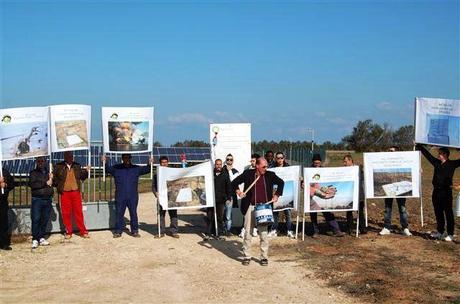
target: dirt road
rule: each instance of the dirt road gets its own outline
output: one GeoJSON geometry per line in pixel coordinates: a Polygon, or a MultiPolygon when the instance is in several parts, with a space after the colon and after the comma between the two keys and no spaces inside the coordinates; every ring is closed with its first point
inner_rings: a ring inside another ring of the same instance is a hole
{"type": "MultiPolygon", "coordinates": [[[[296,258],[296,252],[280,254],[286,250],[276,250],[297,241],[281,237],[272,241],[275,249],[270,252],[270,265],[264,268],[254,261],[248,266],[242,266],[239,259],[240,255],[241,241],[238,237],[231,237],[224,241],[212,240],[208,242],[203,242],[200,232],[204,230],[203,213],[187,211],[187,214],[179,213],[181,239],[174,239],[167,236],[160,239],[153,237],[156,233],[156,216],[152,207],[153,195],[149,193],[141,194],[139,213],[141,238],[133,238],[126,234],[118,239],[113,239],[110,231],[100,231],[91,233],[91,239],[83,239],[75,235],[70,242],[63,243],[63,235],[54,235],[50,237],[51,246],[39,248],[32,252],[30,248],[30,241],[13,245],[13,251],[0,253],[0,303],[68,302],[79,303],[106,302],[115,303],[254,303],[335,303],[354,303],[358,302],[333,289],[327,288],[323,282],[316,279],[314,273],[298,262],[296,258]]],[[[258,246],[254,238],[254,250],[258,246]]],[[[259,252],[254,251],[254,257],[259,252]]]]}

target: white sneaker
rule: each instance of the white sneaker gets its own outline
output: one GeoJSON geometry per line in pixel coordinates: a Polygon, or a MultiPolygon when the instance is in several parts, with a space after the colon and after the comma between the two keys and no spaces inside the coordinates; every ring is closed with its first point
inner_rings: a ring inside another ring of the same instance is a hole
{"type": "Polygon", "coordinates": [[[430,237],[434,239],[438,239],[438,240],[442,238],[443,235],[440,233],[436,231],[437,232],[432,232],[430,235],[430,237]]]}
{"type": "Polygon", "coordinates": [[[273,230],[268,233],[268,237],[277,237],[277,231],[275,230],[273,230]]]}
{"type": "Polygon", "coordinates": [[[453,235],[448,235],[444,237],[443,240],[443,241],[452,242],[453,240],[453,235]]]}
{"type": "Polygon", "coordinates": [[[34,249],[38,248],[39,244],[40,243],[36,240],[33,240],[32,243],[32,249],[34,249]]]}
{"type": "Polygon", "coordinates": [[[41,238],[39,242],[40,246],[47,246],[51,244],[46,240],[47,239],[41,238]]]}
{"type": "Polygon", "coordinates": [[[391,231],[388,229],[384,227],[379,233],[379,235],[387,235],[391,234],[391,231]]]}
{"type": "Polygon", "coordinates": [[[255,237],[259,236],[258,235],[258,231],[257,228],[253,228],[252,236],[255,237]]]}
{"type": "Polygon", "coordinates": [[[245,228],[242,228],[240,233],[239,236],[240,238],[244,238],[245,230],[245,228]]]}
{"type": "Polygon", "coordinates": [[[404,228],[403,233],[405,236],[412,236],[412,234],[409,230],[408,228],[404,228]]]}
{"type": "Polygon", "coordinates": [[[295,238],[295,236],[293,232],[294,231],[288,230],[287,232],[287,236],[291,238],[295,238]]]}

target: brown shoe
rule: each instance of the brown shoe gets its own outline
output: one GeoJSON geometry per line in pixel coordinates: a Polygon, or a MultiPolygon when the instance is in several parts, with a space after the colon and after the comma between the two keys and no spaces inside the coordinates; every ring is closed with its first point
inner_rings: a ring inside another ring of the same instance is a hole
{"type": "Polygon", "coordinates": [[[88,233],[86,233],[80,236],[83,238],[89,239],[90,237],[88,233]]]}
{"type": "Polygon", "coordinates": [[[65,234],[64,238],[67,239],[67,240],[72,238],[72,234],[65,234]]]}
{"type": "Polygon", "coordinates": [[[172,236],[174,238],[180,238],[179,234],[177,233],[173,233],[172,236]]]}

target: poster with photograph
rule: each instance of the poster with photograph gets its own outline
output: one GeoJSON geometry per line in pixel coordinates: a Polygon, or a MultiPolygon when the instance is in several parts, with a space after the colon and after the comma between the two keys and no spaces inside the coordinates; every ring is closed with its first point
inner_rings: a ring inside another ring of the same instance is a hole
{"type": "Polygon", "coordinates": [[[64,105],[56,105],[50,106],[51,144],[52,152],[56,152],[80,150],[88,150],[90,147],[91,123],[91,106],[87,105],[66,104],[64,105]]]}
{"type": "Polygon", "coordinates": [[[230,123],[226,124],[210,124],[210,134],[211,154],[211,158],[213,162],[217,159],[221,159],[225,164],[226,157],[229,153],[233,155],[233,161],[234,159],[233,167],[241,173],[245,170],[243,169],[250,164],[251,156],[251,124],[247,123],[230,123]]]}
{"type": "Polygon", "coordinates": [[[159,203],[165,210],[172,209],[193,209],[210,207],[214,207],[214,184],[213,169],[210,161],[190,167],[184,168],[173,168],[158,166],[158,181],[159,203]]]}
{"type": "Polygon", "coordinates": [[[16,108],[0,109],[0,150],[1,148],[0,160],[8,160],[29,158],[32,157],[45,156],[50,154],[49,121],[49,112],[48,107],[26,107],[22,108],[16,108]]]}
{"type": "Polygon", "coordinates": [[[284,181],[283,195],[279,197],[278,202],[274,204],[273,212],[280,211],[287,209],[297,209],[299,198],[300,174],[301,170],[300,166],[290,166],[286,167],[279,167],[267,169],[273,172],[284,181]]]}
{"type": "Polygon", "coordinates": [[[102,107],[103,138],[104,150],[107,153],[140,153],[152,151],[153,147],[154,107],[102,107]]]}
{"type": "Polygon", "coordinates": [[[409,197],[420,197],[420,151],[399,151],[397,152],[382,152],[364,153],[364,168],[365,190],[366,198],[386,198],[409,197]]]}
{"type": "Polygon", "coordinates": [[[313,212],[320,212],[329,211],[333,212],[340,211],[349,211],[358,210],[359,196],[359,166],[350,166],[347,167],[313,168],[304,168],[304,180],[305,184],[304,199],[304,209],[306,213],[313,212]]]}
{"type": "Polygon", "coordinates": [[[460,100],[448,99],[426,98],[416,98],[415,107],[416,111],[415,124],[415,140],[417,143],[460,148],[460,100]]]}

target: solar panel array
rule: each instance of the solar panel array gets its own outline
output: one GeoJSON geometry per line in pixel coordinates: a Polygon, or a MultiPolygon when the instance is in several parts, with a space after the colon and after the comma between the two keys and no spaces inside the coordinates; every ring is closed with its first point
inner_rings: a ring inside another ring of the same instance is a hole
{"type": "MultiPolygon", "coordinates": [[[[178,147],[154,147],[152,153],[154,160],[154,164],[159,164],[159,160],[160,156],[167,156],[169,160],[170,164],[181,164],[181,155],[185,154],[187,163],[199,163],[204,162],[210,159],[210,148],[178,147]]],[[[32,158],[28,159],[5,161],[2,162],[2,166],[15,175],[27,175],[35,167],[35,160],[32,158]]],[[[91,145],[91,166],[97,168],[103,167],[100,158],[103,152],[102,145],[99,143],[95,143],[91,145]]],[[[79,150],[74,152],[74,161],[85,166],[88,164],[88,150],[79,150]]],[[[151,155],[150,153],[141,153],[139,154],[132,154],[132,162],[136,164],[147,164],[151,155]]],[[[58,152],[56,153],[52,153],[52,163],[63,161],[63,152],[58,152]]],[[[108,156],[113,164],[121,162],[121,154],[110,154],[108,156]]]]}

